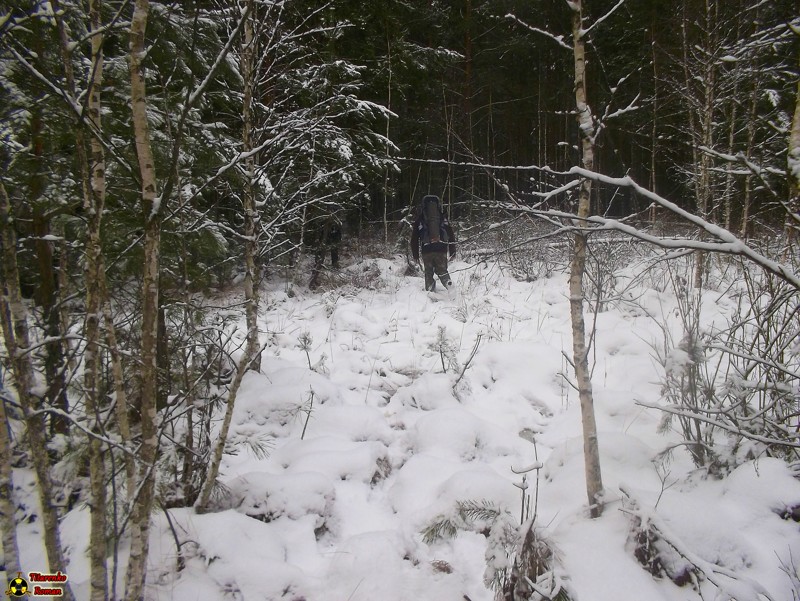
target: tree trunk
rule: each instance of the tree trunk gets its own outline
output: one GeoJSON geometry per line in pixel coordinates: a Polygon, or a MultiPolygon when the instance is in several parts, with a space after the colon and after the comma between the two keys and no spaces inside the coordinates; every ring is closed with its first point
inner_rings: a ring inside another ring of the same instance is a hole
{"type": "MultiPolygon", "coordinates": [[[[757,118],[757,108],[759,100],[759,85],[753,85],[750,96],[750,102],[749,111],[747,119],[747,144],[745,152],[745,156],[749,161],[754,148],[757,118]]],[[[752,199],[752,188],[753,174],[749,173],[745,178],[745,185],[743,193],[743,203],[740,234],[743,239],[747,239],[751,233],[750,218],[750,214],[752,199]]]]}
{"type": "MultiPolygon", "coordinates": [[[[21,570],[19,559],[19,549],[16,529],[15,514],[15,506],[13,502],[13,474],[11,466],[12,453],[8,419],[5,409],[5,402],[0,397],[0,529],[3,533],[0,537],[0,542],[4,560],[6,574],[11,577],[21,570]]],[[[2,330],[4,334],[11,333],[13,329],[10,310],[7,302],[5,279],[4,274],[0,272],[0,320],[2,320],[2,330]]],[[[6,336],[4,340],[6,349],[14,348],[13,339],[6,336]]]]}
{"type": "Polygon", "coordinates": [[[215,486],[232,418],[233,410],[240,386],[247,369],[246,357],[237,365],[237,371],[231,386],[226,406],[226,411],[220,431],[215,444],[211,460],[201,492],[195,505],[195,509],[199,514],[207,511],[212,492],[215,486]]]}
{"type": "MultiPolygon", "coordinates": [[[[698,45],[689,40],[687,8],[685,2],[682,29],[682,51],[685,89],[689,127],[692,142],[693,164],[695,171],[693,181],[697,214],[704,220],[709,220],[711,209],[710,203],[711,195],[713,161],[709,153],[701,148],[712,149],[714,146],[714,120],[716,104],[717,72],[714,55],[717,45],[716,0],[704,0],[704,9],[701,45],[702,49],[700,63],[692,63],[691,52],[698,45]],[[697,92],[695,97],[691,96],[696,88],[697,92]],[[699,78],[699,89],[696,83],[699,78]]],[[[701,251],[695,251],[695,270],[693,284],[694,288],[701,288],[705,277],[705,264],[706,254],[701,251]]]]}
{"type": "MultiPolygon", "coordinates": [[[[573,359],[580,399],[584,445],[585,470],[588,499],[591,517],[599,517],[602,512],[602,484],[597,433],[592,394],[591,375],[588,365],[588,357],[583,310],[584,297],[583,288],[587,248],[587,234],[579,229],[575,233],[569,283],[570,291],[570,306],[573,340],[573,359]]],[[[596,129],[591,111],[587,101],[586,86],[584,33],[582,26],[582,0],[567,0],[573,12],[572,21],[575,79],[575,98],[581,143],[582,167],[588,171],[594,168],[594,150],[596,129]]],[[[579,186],[577,219],[573,224],[581,229],[590,213],[591,199],[591,180],[583,178],[579,186]]]]}
{"type": "MultiPolygon", "coordinates": [[[[650,171],[649,184],[649,189],[656,193],[657,191],[656,158],[659,152],[658,133],[658,115],[660,108],[659,88],[657,62],[656,42],[655,13],[654,14],[650,29],[651,39],[651,55],[653,82],[653,95],[651,135],[650,171]]],[[[655,225],[656,219],[656,205],[653,203],[651,207],[650,218],[651,226],[655,225]]]]}
{"type": "MultiPolygon", "coordinates": [[[[31,207],[32,248],[38,273],[38,280],[34,299],[42,311],[42,326],[46,340],[44,358],[46,388],[44,395],[48,405],[66,413],[69,409],[66,390],[66,380],[64,376],[64,356],[62,338],[60,312],[58,304],[56,268],[54,264],[53,243],[50,239],[52,214],[47,200],[42,198],[46,190],[48,169],[45,159],[45,139],[46,129],[37,102],[31,108],[31,146],[34,164],[30,180],[30,191],[27,204],[31,207]]],[[[34,35],[33,50],[41,61],[47,52],[44,46],[45,35],[38,19],[31,19],[34,35]]],[[[67,435],[69,428],[68,419],[62,415],[50,415],[50,433],[67,435]]],[[[68,90],[75,89],[71,65],[65,65],[65,77],[68,90]]]]}
{"type": "MultiPolygon", "coordinates": [[[[99,290],[100,270],[103,264],[100,236],[106,190],[104,150],[96,132],[102,132],[101,113],[101,94],[103,70],[101,0],[90,0],[91,64],[88,97],[88,119],[92,126],[91,145],[91,163],[87,156],[83,126],[76,116],[74,120],[77,156],[83,195],[83,206],[87,224],[85,270],[85,295],[86,317],[85,321],[84,390],[85,409],[92,433],[89,438],[90,506],[90,601],[103,601],[108,598],[106,527],[106,475],[103,443],[99,437],[105,434],[102,424],[99,385],[102,367],[99,342],[100,332],[101,295],[99,290]]],[[[69,39],[59,0],[52,0],[60,40],[62,61],[68,93],[75,99],[76,89],[69,39]]]]}
{"type": "MultiPolygon", "coordinates": [[[[389,190],[389,172],[390,168],[387,164],[384,170],[384,184],[383,188],[384,204],[384,213],[383,217],[384,225],[384,244],[388,244],[389,232],[388,218],[390,197],[389,190]]],[[[389,37],[389,33],[387,28],[387,65],[388,71],[387,94],[387,103],[386,107],[390,112],[392,109],[392,64],[391,41],[389,37]]],[[[386,129],[385,133],[386,141],[386,156],[388,159],[390,152],[390,127],[391,119],[387,114],[386,121],[386,129]]]]}
{"type": "MultiPolygon", "coordinates": [[[[8,313],[1,321],[7,350],[12,358],[12,370],[19,401],[24,415],[31,456],[38,482],[38,489],[42,515],[42,526],[49,571],[66,571],[66,565],[61,547],[59,521],[56,509],[52,504],[53,494],[41,407],[42,402],[33,395],[34,372],[31,354],[25,351],[30,348],[27,310],[20,291],[16,236],[12,225],[11,204],[4,184],[0,180],[0,235],[2,239],[2,264],[8,313]]],[[[70,586],[67,582],[64,591],[64,598],[71,601],[74,597],[70,586]]]]}
{"type": "Polygon", "coordinates": [[[244,232],[245,276],[244,283],[246,307],[247,340],[246,353],[248,360],[247,368],[259,372],[261,364],[259,334],[257,319],[259,300],[258,231],[259,226],[255,195],[256,162],[252,152],[253,148],[252,133],[254,129],[252,105],[256,83],[254,64],[255,46],[256,42],[253,27],[255,16],[253,0],[246,0],[242,10],[248,12],[244,26],[244,36],[242,44],[241,70],[244,83],[243,106],[243,151],[246,156],[244,164],[246,178],[243,202],[244,214],[244,232]]]}
{"type": "MultiPolygon", "coordinates": [[[[245,195],[245,253],[248,273],[245,278],[245,288],[248,335],[246,352],[240,361],[228,396],[225,417],[212,456],[209,468],[195,507],[198,512],[207,511],[212,491],[215,486],[224,449],[227,440],[234,407],[240,385],[245,374],[249,369],[260,370],[260,349],[257,324],[258,292],[255,284],[257,240],[255,229],[257,225],[255,201],[252,184],[255,166],[253,158],[249,156],[245,164],[248,174],[248,183],[245,195]]],[[[244,137],[245,153],[253,147],[250,139],[252,94],[255,83],[253,65],[254,46],[253,23],[255,16],[253,10],[253,0],[245,0],[246,18],[243,43],[241,68],[245,86],[244,101],[244,137]]]]}
{"type": "MultiPolygon", "coordinates": [[[[800,80],[796,89],[795,108],[788,143],[788,162],[789,196],[785,220],[786,256],[790,253],[800,231],[800,80]]],[[[795,30],[796,34],[800,32],[795,30]]]]}
{"type": "Polygon", "coordinates": [[[139,452],[138,497],[134,500],[131,523],[131,551],[126,577],[126,601],[139,601],[143,598],[149,545],[150,515],[154,500],[155,463],[158,443],[156,426],[158,390],[157,346],[158,339],[161,202],[157,195],[157,182],[149,134],[147,115],[147,100],[143,61],[145,57],[145,37],[149,8],[149,0],[136,0],[130,28],[130,68],[132,120],[141,184],[141,200],[144,223],[144,244],[142,298],[141,377],[140,390],[141,447],[139,452]]]}
{"type": "MultiPolygon", "coordinates": [[[[42,325],[46,339],[44,363],[46,387],[45,396],[47,404],[66,414],[69,410],[66,385],[61,313],[58,302],[57,277],[55,258],[52,240],[51,217],[43,206],[33,205],[32,223],[39,278],[35,298],[42,311],[42,325]]],[[[68,435],[69,431],[69,421],[64,415],[52,415],[50,419],[50,433],[68,435]]]]}
{"type": "MultiPolygon", "coordinates": [[[[109,302],[109,296],[105,274],[105,265],[98,269],[101,277],[100,286],[105,336],[111,361],[112,378],[114,383],[115,403],[115,415],[121,441],[126,448],[130,449],[132,437],[128,412],[129,404],[125,386],[124,367],[122,361],[122,355],[119,349],[114,321],[109,302]]],[[[127,452],[124,457],[128,500],[132,501],[136,483],[135,464],[132,456],[127,452]]]]}
{"type": "MultiPolygon", "coordinates": [[[[106,190],[104,148],[94,133],[91,137],[91,165],[86,166],[91,178],[91,193],[85,197],[85,213],[87,217],[87,233],[85,277],[86,281],[86,321],[85,392],[86,409],[94,435],[104,434],[100,412],[99,382],[102,366],[100,350],[100,322],[103,299],[101,284],[104,274],[104,265],[100,235],[106,190]]],[[[106,526],[106,475],[103,444],[98,438],[92,437],[90,441],[91,517],[90,539],[91,575],[90,601],[103,601],[108,598],[106,526]]],[[[90,0],[92,64],[88,105],[88,117],[93,126],[93,132],[102,132],[101,109],[101,96],[103,68],[101,0],[90,0]]]]}

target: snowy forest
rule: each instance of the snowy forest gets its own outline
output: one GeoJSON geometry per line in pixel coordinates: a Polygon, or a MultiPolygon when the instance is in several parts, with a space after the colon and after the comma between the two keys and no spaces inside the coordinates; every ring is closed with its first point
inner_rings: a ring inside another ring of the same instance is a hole
{"type": "Polygon", "coordinates": [[[399,601],[800,601],[800,18],[795,0],[181,0],[0,0],[0,553],[0,577],[6,595],[88,600],[399,601]],[[458,240],[448,289],[427,292],[409,240],[424,195],[438,195],[458,240]]]}

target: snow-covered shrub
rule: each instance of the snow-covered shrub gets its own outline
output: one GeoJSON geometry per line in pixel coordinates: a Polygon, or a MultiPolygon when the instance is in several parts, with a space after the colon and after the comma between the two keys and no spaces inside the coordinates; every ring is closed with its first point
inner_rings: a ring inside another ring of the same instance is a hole
{"type": "Polygon", "coordinates": [[[496,580],[492,584],[496,591],[496,601],[570,601],[571,597],[566,584],[567,577],[560,565],[557,554],[552,545],[533,524],[529,523],[522,528],[526,533],[518,544],[514,554],[510,559],[510,566],[495,576],[496,580]]]}
{"type": "Polygon", "coordinates": [[[483,581],[497,587],[511,566],[511,557],[520,539],[518,526],[509,510],[501,508],[493,502],[484,499],[479,501],[472,500],[456,502],[449,512],[437,516],[422,532],[422,540],[429,545],[443,539],[454,538],[460,532],[476,532],[486,537],[486,570],[483,581]]]}
{"type": "Polygon", "coordinates": [[[723,383],[717,391],[718,400],[726,409],[721,418],[727,426],[736,427],[735,437],[731,442],[731,451],[739,456],[742,462],[762,452],[794,462],[800,459],[796,445],[796,433],[800,422],[797,412],[800,394],[800,290],[773,276],[760,276],[744,271],[742,276],[747,289],[730,326],[713,343],[713,347],[724,355],[728,363],[728,370],[723,383]]]}
{"type": "Polygon", "coordinates": [[[384,287],[385,283],[380,266],[377,261],[365,261],[349,268],[341,274],[344,279],[344,285],[348,285],[358,289],[378,290],[384,287]]]}
{"type": "Polygon", "coordinates": [[[320,533],[331,529],[330,522],[332,508],[335,497],[335,489],[331,479],[321,474],[313,472],[275,475],[261,472],[249,472],[226,484],[229,492],[226,502],[218,505],[217,510],[233,509],[250,517],[268,523],[284,517],[295,520],[308,516],[313,516],[315,532],[320,533]]]}
{"type": "Polygon", "coordinates": [[[665,433],[677,423],[693,461],[697,467],[706,467],[718,472],[721,467],[715,446],[714,427],[694,415],[712,407],[715,403],[714,390],[719,364],[719,354],[712,358],[707,349],[710,339],[709,333],[701,326],[702,291],[689,288],[688,275],[681,267],[688,269],[688,263],[678,267],[667,263],[663,269],[672,288],[676,304],[673,311],[662,312],[661,319],[658,324],[662,332],[662,347],[654,348],[656,359],[663,369],[661,384],[661,398],[667,405],[658,430],[665,433]],[[674,316],[679,333],[675,334],[671,321],[674,316]]]}
{"type": "Polygon", "coordinates": [[[447,373],[448,371],[456,373],[460,370],[457,354],[458,350],[456,343],[448,337],[447,331],[444,325],[438,326],[437,337],[429,346],[430,349],[439,355],[441,362],[443,372],[447,373]]]}
{"type": "Polygon", "coordinates": [[[627,266],[635,256],[641,244],[631,238],[622,238],[618,236],[602,238],[596,236],[591,238],[587,248],[588,252],[584,282],[584,293],[589,305],[594,307],[599,312],[605,311],[612,300],[619,295],[617,272],[627,266]]]}
{"type": "Polygon", "coordinates": [[[701,324],[702,292],[688,288],[687,280],[668,267],[676,302],[675,314],[682,334],[679,342],[675,342],[666,315],[662,316],[663,348],[657,349],[656,356],[664,371],[662,379],[662,399],[669,404],[661,407],[665,412],[661,428],[665,430],[677,421],[695,465],[719,474],[725,473],[742,463],[764,454],[795,461],[799,458],[795,435],[798,426],[797,407],[800,396],[800,292],[790,284],[773,276],[752,273],[742,264],[732,286],[732,293],[737,303],[730,312],[727,323],[705,327],[701,324]]]}
{"type": "Polygon", "coordinates": [[[495,503],[484,499],[479,501],[473,500],[459,501],[452,507],[450,512],[437,516],[422,532],[424,542],[431,544],[441,539],[451,538],[457,535],[459,531],[468,531],[480,533],[488,537],[494,529],[500,525],[498,532],[503,531],[508,524],[512,529],[516,529],[513,518],[508,510],[499,508],[495,503]]]}
{"type": "Polygon", "coordinates": [[[477,532],[485,536],[487,544],[485,553],[486,567],[483,581],[494,590],[498,601],[569,601],[570,597],[565,586],[565,577],[552,546],[531,521],[520,526],[510,512],[486,500],[458,501],[449,513],[439,516],[422,531],[423,541],[430,545],[439,540],[454,537],[461,531],[477,532]]]}

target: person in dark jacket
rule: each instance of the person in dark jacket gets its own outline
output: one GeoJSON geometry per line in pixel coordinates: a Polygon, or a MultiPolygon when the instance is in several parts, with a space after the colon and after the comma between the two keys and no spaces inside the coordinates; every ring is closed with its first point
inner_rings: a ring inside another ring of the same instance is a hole
{"type": "Polygon", "coordinates": [[[333,215],[323,220],[322,224],[317,233],[315,241],[316,245],[314,256],[314,265],[312,268],[312,275],[309,284],[310,289],[316,289],[319,285],[320,276],[326,256],[329,251],[331,258],[331,264],[333,269],[339,269],[339,248],[342,238],[342,224],[337,216],[333,215]]]}
{"type": "Polygon", "coordinates": [[[447,288],[451,287],[452,281],[448,271],[448,258],[452,259],[456,251],[456,244],[453,230],[441,207],[441,203],[438,197],[433,195],[428,195],[423,198],[418,215],[412,227],[411,246],[412,255],[418,263],[421,255],[425,277],[425,291],[435,291],[436,283],[433,274],[437,275],[442,284],[447,288]]]}

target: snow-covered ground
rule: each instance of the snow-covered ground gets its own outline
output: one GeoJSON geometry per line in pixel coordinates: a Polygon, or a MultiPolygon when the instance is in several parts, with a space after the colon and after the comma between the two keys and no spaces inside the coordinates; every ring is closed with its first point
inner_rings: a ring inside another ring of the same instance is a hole
{"type": "MultiPolygon", "coordinates": [[[[588,518],[578,397],[562,374],[570,376],[571,331],[565,274],[530,282],[517,281],[495,264],[451,263],[456,290],[436,295],[424,292],[421,277],[405,277],[403,260],[373,259],[349,267],[348,277],[370,286],[332,286],[313,293],[298,285],[289,296],[283,280],[268,281],[260,323],[267,346],[260,374],[247,374],[237,401],[231,437],[271,441],[270,455],[260,458],[241,447],[223,460],[221,479],[230,493],[219,501],[216,512],[199,515],[189,508],[169,511],[183,548],[185,568],[176,574],[176,543],[163,512],[154,513],[148,598],[184,600],[428,601],[492,601],[495,593],[483,582],[488,562],[501,569],[505,560],[500,524],[519,525],[523,499],[522,476],[513,472],[542,462],[542,470],[528,472],[525,495],[539,535],[556,549],[557,573],[574,601],[729,599],[748,601],[759,586],[775,601],[797,599],[796,579],[800,558],[799,524],[778,514],[800,502],[800,483],[785,463],[768,457],[745,463],[723,479],[702,478],[681,446],[659,461],[660,452],[682,440],[677,432],[658,433],[663,415],[636,402],[659,402],[661,370],[652,350],[664,346],[659,320],[668,320],[679,341],[674,293],[635,284],[626,301],[613,303],[586,322],[597,326],[591,360],[606,504],[602,518],[588,518]],[[649,517],[689,555],[704,563],[729,596],[716,597],[718,589],[704,579],[700,591],[652,576],[636,561],[630,535],[633,501],[623,499],[622,486],[635,500],[636,513],[649,517]],[[488,509],[476,519],[459,519],[459,506],[488,509]],[[441,525],[461,526],[449,537],[441,525]],[[730,572],[748,584],[735,583],[730,572]]],[[[87,540],[88,522],[85,510],[66,517],[63,536],[70,548],[70,580],[79,596],[88,592],[87,540]]],[[[704,296],[702,323],[724,320],[735,307],[726,293],[710,292],[704,296]]],[[[32,543],[22,550],[24,565],[35,565],[40,546],[32,543]]],[[[38,523],[21,527],[22,541],[32,542],[38,523]]]]}

